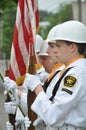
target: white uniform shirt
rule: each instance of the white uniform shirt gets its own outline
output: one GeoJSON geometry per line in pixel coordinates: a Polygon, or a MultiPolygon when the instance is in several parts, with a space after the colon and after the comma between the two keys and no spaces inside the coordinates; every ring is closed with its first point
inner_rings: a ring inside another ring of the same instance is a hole
{"type": "MultiPolygon", "coordinates": [[[[27,92],[23,92],[20,99],[20,104],[22,107],[26,115],[27,115],[27,94],[28,90],[27,92]]],[[[42,66],[37,72],[38,77],[39,75],[40,81],[41,79],[43,83],[45,79],[46,80],[49,74],[45,71],[44,67],[42,66]],[[44,79],[44,80],[43,81],[43,79],[44,79]]]]}
{"type": "MultiPolygon", "coordinates": [[[[85,111],[86,105],[86,59],[82,58],[74,62],[69,66],[67,67],[73,67],[68,71],[64,77],[61,82],[58,90],[53,100],[53,102],[51,102],[45,93],[45,92],[42,91],[36,98],[34,102],[31,107],[33,111],[37,113],[46,123],[46,125],[49,125],[55,128],[55,127],[59,127],[63,125],[64,123],[67,124],[68,124],[81,127],[86,127],[86,109],[85,111]],[[68,76],[72,76],[75,81],[74,86],[73,84],[70,88],[67,83],[65,86],[65,77],[67,77],[68,76]],[[65,89],[69,91],[67,92],[61,90],[66,90],[65,89]],[[70,92],[72,93],[69,93],[70,92]]],[[[54,86],[52,82],[53,88],[54,86]]]]}

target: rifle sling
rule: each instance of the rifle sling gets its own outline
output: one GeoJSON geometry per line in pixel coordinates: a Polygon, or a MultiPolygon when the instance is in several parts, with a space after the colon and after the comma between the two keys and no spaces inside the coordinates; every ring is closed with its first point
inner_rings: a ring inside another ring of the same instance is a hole
{"type": "Polygon", "coordinates": [[[56,75],[57,74],[61,71],[59,69],[58,72],[57,70],[49,81],[45,80],[47,81],[42,85],[44,86],[42,86],[45,92],[46,92],[47,89],[52,80],[56,75]]]}
{"type": "Polygon", "coordinates": [[[49,100],[53,101],[54,98],[58,89],[63,78],[70,69],[74,67],[71,67],[67,69],[66,70],[59,79],[55,85],[55,86],[53,90],[52,95],[49,99],[49,100]]]}

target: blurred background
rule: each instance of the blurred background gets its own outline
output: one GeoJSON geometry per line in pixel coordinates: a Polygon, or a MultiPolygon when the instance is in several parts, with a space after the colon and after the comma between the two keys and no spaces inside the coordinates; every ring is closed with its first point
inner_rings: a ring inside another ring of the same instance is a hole
{"type": "MultiPolygon", "coordinates": [[[[52,27],[65,21],[75,19],[73,20],[78,20],[82,22],[86,25],[86,0],[38,0],[39,11],[40,19],[39,28],[39,32],[38,32],[45,40],[49,31],[52,27]]],[[[0,73],[4,76],[6,71],[9,67],[9,62],[11,50],[12,41],[13,37],[14,27],[16,15],[17,6],[18,0],[0,0],[0,73]]],[[[6,122],[8,117],[7,116],[6,112],[4,110],[4,102],[5,98],[4,93],[3,95],[4,90],[2,85],[3,83],[0,77],[0,117],[2,120],[0,119],[0,130],[5,130],[5,122],[6,122]]]]}
{"type": "MultiPolygon", "coordinates": [[[[86,0],[53,0],[38,0],[38,4],[40,13],[40,26],[39,33],[44,39],[47,37],[48,31],[55,25],[64,22],[64,21],[73,19],[78,20],[86,24],[86,0]]],[[[8,0],[2,0],[4,1],[0,1],[0,59],[9,59],[10,57],[10,53],[12,41],[13,36],[14,26],[16,15],[17,4],[18,0],[12,0],[6,1],[8,0]]]]}

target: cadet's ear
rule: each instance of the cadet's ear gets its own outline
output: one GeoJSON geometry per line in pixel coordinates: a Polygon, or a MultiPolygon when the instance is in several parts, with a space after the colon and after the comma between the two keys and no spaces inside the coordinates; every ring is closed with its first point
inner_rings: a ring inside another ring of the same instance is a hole
{"type": "Polygon", "coordinates": [[[73,52],[77,49],[77,45],[74,43],[72,43],[71,46],[71,51],[73,52]]]}

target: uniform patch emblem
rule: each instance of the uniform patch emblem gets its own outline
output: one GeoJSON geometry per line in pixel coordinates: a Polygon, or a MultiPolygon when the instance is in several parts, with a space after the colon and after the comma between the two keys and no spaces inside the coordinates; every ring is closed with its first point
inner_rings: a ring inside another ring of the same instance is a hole
{"type": "Polygon", "coordinates": [[[70,76],[66,76],[64,79],[64,86],[71,87],[73,87],[77,80],[75,77],[68,75],[70,76]]]}

